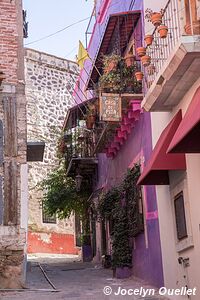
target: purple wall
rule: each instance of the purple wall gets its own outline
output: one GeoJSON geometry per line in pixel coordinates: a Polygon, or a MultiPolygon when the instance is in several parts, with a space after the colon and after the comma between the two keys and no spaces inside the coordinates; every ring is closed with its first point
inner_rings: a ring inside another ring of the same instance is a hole
{"type": "MultiPolygon", "coordinates": [[[[76,87],[74,95],[75,99],[76,97],[76,102],[79,103],[82,101],[87,101],[86,97],[83,97],[81,90],[84,91],[85,89],[85,83],[87,82],[88,76],[92,68],[92,62],[94,62],[96,57],[98,53],[98,50],[105,32],[106,27],[109,19],[110,14],[113,14],[122,12],[126,12],[132,10],[138,11],[142,11],[143,1],[139,0],[122,0],[124,1],[118,0],[98,0],[97,3],[96,15],[97,17],[89,43],[88,48],[88,52],[91,59],[87,59],[85,62],[84,67],[80,74],[81,79],[79,79],[79,85],[80,89],[76,87]]],[[[88,92],[88,99],[92,98],[93,94],[88,92]]]]}
{"type": "MultiPolygon", "coordinates": [[[[126,142],[120,149],[116,157],[112,160],[108,158],[103,154],[99,154],[99,179],[97,189],[103,186],[108,189],[121,181],[128,168],[133,166],[134,162],[138,162],[140,158],[144,157],[145,161],[147,161],[151,153],[152,148],[150,114],[145,112],[141,116],[137,124],[133,129],[126,142]]],[[[133,252],[133,274],[145,280],[149,283],[159,287],[163,285],[163,280],[162,261],[159,228],[155,187],[149,186],[145,187],[144,200],[146,204],[147,213],[146,214],[148,249],[146,247],[144,234],[140,234],[136,239],[136,248],[133,252]]]]}
{"type": "MultiPolygon", "coordinates": [[[[145,188],[145,201],[147,210],[146,217],[147,229],[148,247],[146,248],[145,238],[144,234],[140,234],[136,239],[136,248],[133,252],[133,274],[145,280],[149,283],[159,287],[163,285],[163,278],[162,263],[160,239],[156,197],[155,187],[149,186],[145,188]]],[[[112,160],[107,158],[105,154],[99,154],[99,178],[97,188],[105,186],[108,188],[116,184],[122,180],[123,176],[126,172],[128,167],[133,166],[134,162],[138,162],[142,155],[147,162],[152,150],[152,142],[150,117],[149,113],[144,113],[133,129],[126,142],[121,148],[116,157],[112,160]]],[[[110,14],[134,10],[143,12],[143,1],[139,0],[131,1],[133,0],[99,0],[97,3],[97,9],[99,13],[96,21],[89,45],[88,50],[90,57],[94,60],[98,53],[98,49],[105,31],[108,19],[110,14]]],[[[85,64],[86,73],[83,69],[81,73],[80,88],[84,91],[84,82],[86,82],[88,77],[87,73],[89,73],[91,69],[91,61],[87,60],[85,64]]],[[[82,93],[80,93],[80,98],[84,101],[82,93]]],[[[140,30],[144,35],[142,28],[140,30]]],[[[80,101],[78,97],[76,101],[80,101]]],[[[78,88],[76,93],[79,93],[78,88]]]]}

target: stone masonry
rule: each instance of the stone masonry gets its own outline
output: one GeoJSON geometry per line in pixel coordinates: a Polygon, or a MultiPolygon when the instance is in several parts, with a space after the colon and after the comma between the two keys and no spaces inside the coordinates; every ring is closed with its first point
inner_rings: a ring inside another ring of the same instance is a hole
{"type": "MultiPolygon", "coordinates": [[[[42,196],[42,192],[38,191],[37,184],[45,178],[48,173],[58,164],[58,160],[56,156],[57,148],[57,140],[63,126],[66,114],[69,108],[74,105],[72,94],[78,71],[77,64],[71,61],[60,58],[30,49],[25,49],[25,70],[26,86],[27,108],[27,129],[28,141],[45,141],[45,147],[43,162],[32,162],[28,163],[29,175],[29,233],[34,233],[40,233],[40,241],[45,242],[44,233],[50,233],[69,234],[74,235],[74,222],[73,217],[63,221],[57,220],[57,224],[51,224],[43,223],[41,202],[42,196]]],[[[31,244],[32,236],[29,234],[29,243],[31,244]]],[[[50,238],[45,234],[46,240],[50,238]]]]}
{"type": "Polygon", "coordinates": [[[23,43],[23,28],[22,5],[21,0],[1,0],[0,3],[0,100],[0,288],[21,287],[22,268],[24,260],[24,254],[26,239],[26,234],[25,217],[22,211],[22,198],[25,204],[27,200],[25,191],[27,187],[26,182],[27,173],[26,172],[26,104],[25,93],[24,70],[23,43]]]}

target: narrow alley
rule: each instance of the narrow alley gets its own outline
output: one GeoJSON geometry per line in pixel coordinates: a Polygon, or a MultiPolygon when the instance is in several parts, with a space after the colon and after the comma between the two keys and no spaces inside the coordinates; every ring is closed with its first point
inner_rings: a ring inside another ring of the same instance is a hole
{"type": "Polygon", "coordinates": [[[53,300],[68,299],[92,299],[100,300],[107,299],[119,300],[128,299],[138,300],[141,299],[152,300],[161,299],[166,300],[167,298],[159,296],[157,292],[155,292],[156,296],[150,296],[142,297],[143,293],[139,296],[130,295],[118,296],[113,294],[118,292],[119,287],[128,291],[129,289],[134,290],[143,288],[147,291],[150,287],[146,283],[135,278],[123,279],[117,279],[112,277],[112,270],[102,268],[101,265],[96,265],[93,263],[83,263],[76,258],[56,258],[56,256],[52,258],[40,258],[32,260],[28,263],[27,282],[27,290],[0,292],[0,299],[19,300],[23,299],[30,300],[38,299],[45,300],[55,299],[53,300]],[[48,282],[39,266],[41,266],[50,282],[48,282]]]}
{"type": "Polygon", "coordinates": [[[0,300],[79,300],[129,299],[138,300],[200,300],[200,207],[199,202],[200,184],[200,0],[58,0],[0,0],[0,300]]]}

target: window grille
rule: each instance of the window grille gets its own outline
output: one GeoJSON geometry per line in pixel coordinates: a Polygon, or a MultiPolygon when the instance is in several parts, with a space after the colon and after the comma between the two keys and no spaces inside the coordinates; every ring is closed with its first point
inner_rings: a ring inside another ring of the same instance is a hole
{"type": "Polygon", "coordinates": [[[56,224],[57,223],[56,214],[55,214],[51,216],[48,214],[47,213],[44,209],[44,207],[42,207],[42,219],[43,223],[54,224],[56,224]]]}

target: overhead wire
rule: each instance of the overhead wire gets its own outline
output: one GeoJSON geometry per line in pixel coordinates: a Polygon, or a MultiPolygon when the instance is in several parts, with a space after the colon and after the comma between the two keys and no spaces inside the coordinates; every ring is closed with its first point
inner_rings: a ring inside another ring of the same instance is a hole
{"type": "Polygon", "coordinates": [[[25,44],[25,46],[35,43],[39,42],[40,41],[44,40],[57,34],[64,31],[69,28],[73,26],[83,22],[89,19],[91,17],[88,17],[83,19],[68,25],[61,29],[51,34],[47,35],[43,37],[33,41],[25,44]]]}

